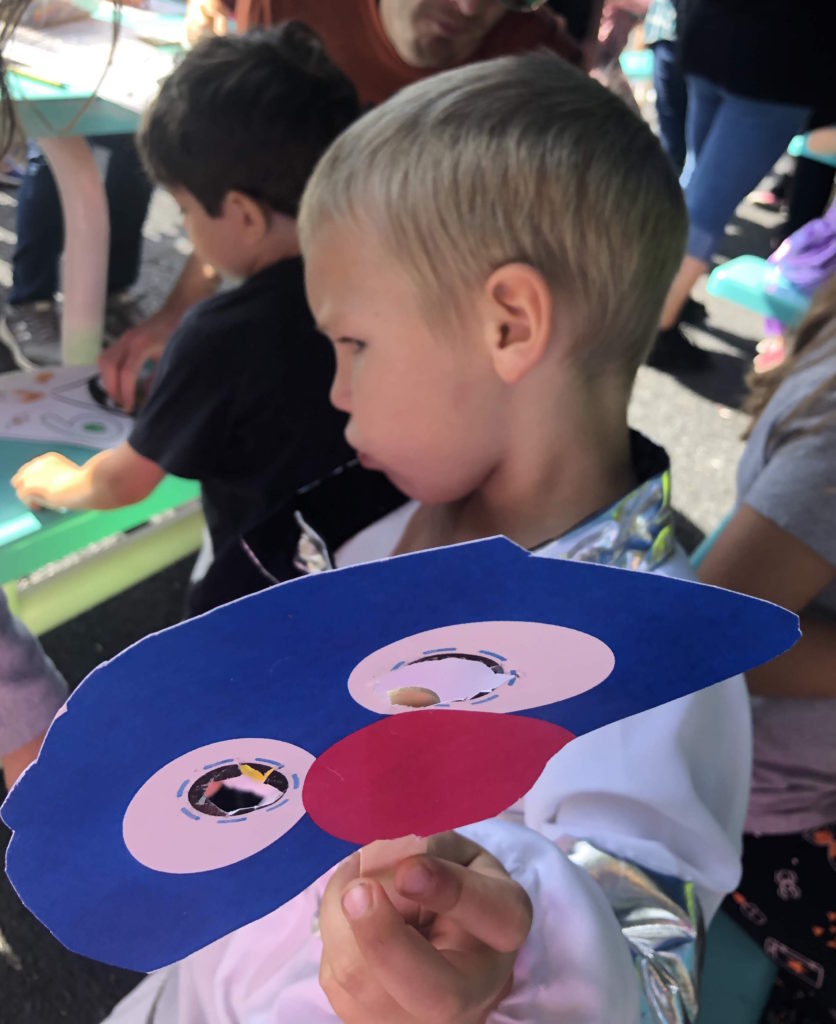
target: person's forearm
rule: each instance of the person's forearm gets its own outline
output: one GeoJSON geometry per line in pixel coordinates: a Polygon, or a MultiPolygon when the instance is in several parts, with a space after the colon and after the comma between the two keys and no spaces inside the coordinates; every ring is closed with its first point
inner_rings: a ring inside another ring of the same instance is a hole
{"type": "Polygon", "coordinates": [[[185,313],[198,302],[214,294],[218,286],[219,278],[215,270],[192,253],[188,258],[178,279],[159,312],[171,318],[172,322],[176,325],[185,313]]]}
{"type": "Polygon", "coordinates": [[[102,510],[116,508],[131,504],[145,496],[114,459],[112,449],[98,453],[78,468],[77,472],[67,474],[66,481],[55,482],[51,488],[50,503],[56,506],[73,510],[93,509],[102,510]]]}
{"type": "Polygon", "coordinates": [[[23,465],[12,478],[11,482],[20,500],[29,507],[74,510],[115,508],[135,503],[151,493],[165,474],[165,470],[152,460],[139,454],[127,441],[114,448],[97,453],[83,465],[79,465],[58,452],[49,452],[23,465]]]}
{"type": "Polygon", "coordinates": [[[836,698],[836,624],[804,613],[801,617],[802,637],[791,650],[763,666],[745,673],[749,690],[753,695],[775,697],[816,698],[836,698]]]}

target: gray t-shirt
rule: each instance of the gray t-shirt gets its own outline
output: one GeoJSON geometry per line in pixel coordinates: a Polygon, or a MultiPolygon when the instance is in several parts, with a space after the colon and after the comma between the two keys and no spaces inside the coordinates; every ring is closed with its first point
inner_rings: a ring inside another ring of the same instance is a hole
{"type": "Polygon", "coordinates": [[[4,593],[0,587],[0,759],[28,743],[47,728],[67,696],[67,684],[34,637],[10,612],[4,593]]]}
{"type": "MultiPolygon", "coordinates": [[[[753,428],[738,469],[738,499],[797,538],[836,568],[836,327],[832,327],[826,344],[800,359],[798,366],[778,388],[753,428]],[[821,391],[829,379],[834,382],[821,391]]],[[[746,825],[747,832],[781,833],[800,832],[836,820],[836,699],[756,698],[752,699],[754,727],[754,768],[752,794],[746,825]]],[[[807,609],[836,621],[836,583],[830,583],[807,609]]],[[[836,658],[832,670],[836,678],[836,658]]]]}

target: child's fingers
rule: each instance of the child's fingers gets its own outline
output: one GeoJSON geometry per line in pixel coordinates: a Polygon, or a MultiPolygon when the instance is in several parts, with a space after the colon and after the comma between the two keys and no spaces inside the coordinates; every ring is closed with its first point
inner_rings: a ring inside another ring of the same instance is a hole
{"type": "Polygon", "coordinates": [[[39,497],[36,492],[28,480],[27,467],[23,466],[11,479],[11,483],[16,493],[18,500],[32,509],[36,509],[40,507],[38,503],[39,497]]]}
{"type": "Polygon", "coordinates": [[[136,397],[137,383],[140,372],[146,360],[145,352],[138,347],[129,350],[118,370],[118,376],[114,399],[125,411],[132,412],[136,403],[136,397]]]}
{"type": "Polygon", "coordinates": [[[39,510],[49,506],[43,494],[35,487],[20,485],[15,490],[19,501],[33,511],[39,510]]]}
{"type": "Polygon", "coordinates": [[[118,377],[121,353],[121,349],[118,341],[104,350],[98,357],[98,367],[103,388],[115,402],[118,391],[118,377]]]}
{"type": "Polygon", "coordinates": [[[365,1024],[369,1021],[385,1021],[389,1024],[395,1024],[407,1016],[392,998],[370,974],[367,966],[358,953],[358,959],[352,962],[348,960],[337,962],[333,967],[331,961],[323,958],[320,966],[319,983],[338,1019],[345,1024],[365,1024]]]}
{"type": "Polygon", "coordinates": [[[445,860],[420,856],[401,861],[395,873],[395,887],[401,895],[420,904],[422,908],[448,919],[493,950],[508,953],[517,951],[527,938],[532,922],[533,911],[528,893],[504,872],[496,874],[490,865],[490,874],[479,871],[477,864],[467,867],[445,860]]]}
{"type": "Polygon", "coordinates": [[[39,456],[34,459],[29,461],[21,466],[15,473],[11,479],[11,484],[15,487],[25,482],[28,472],[32,467],[37,465],[44,456],[39,456]]]}
{"type": "MultiPolygon", "coordinates": [[[[512,964],[504,964],[505,958],[488,950],[468,957],[459,964],[452,962],[404,920],[389,901],[381,885],[373,879],[360,879],[350,884],[343,895],[342,906],[367,969],[376,980],[408,1017],[430,1024],[459,1024],[480,1018],[480,1009],[493,1004],[506,983],[512,964]]],[[[360,1002],[370,997],[362,970],[337,980],[346,993],[360,1002]],[[351,991],[356,983],[365,991],[351,991]]]]}

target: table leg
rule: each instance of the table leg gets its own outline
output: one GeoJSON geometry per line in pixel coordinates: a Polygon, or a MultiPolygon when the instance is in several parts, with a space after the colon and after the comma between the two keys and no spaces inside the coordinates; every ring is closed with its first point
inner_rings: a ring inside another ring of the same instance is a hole
{"type": "Polygon", "coordinates": [[[62,324],[62,360],[65,365],[82,365],[95,363],[102,346],[108,265],[110,227],[107,200],[103,182],[90,145],[83,137],[43,138],[38,141],[53,171],[62,204],[65,232],[63,283],[64,305],[62,324]]]}

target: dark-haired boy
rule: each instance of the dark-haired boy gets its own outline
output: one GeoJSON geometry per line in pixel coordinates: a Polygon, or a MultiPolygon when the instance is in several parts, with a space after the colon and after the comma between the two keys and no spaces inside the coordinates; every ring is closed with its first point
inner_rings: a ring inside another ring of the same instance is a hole
{"type": "Polygon", "coordinates": [[[188,607],[195,614],[265,585],[241,552],[238,535],[300,489],[351,457],[342,435],[345,418],[328,404],[334,359],[317,333],[306,303],[295,221],[298,201],[310,172],[325,147],[355,118],[359,107],[353,86],[326,58],[317,38],[303,24],[289,23],[277,29],[206,41],[192,51],[164,84],[141,129],[138,142],[151,174],[178,201],[196,254],[228,278],[243,279],[240,285],[199,305],[183,321],[167,347],[150,395],[127,442],[78,465],[53,452],[25,464],[12,479],[21,500],[30,505],[72,509],[120,507],[147,496],[167,472],[200,480],[213,557],[208,573],[192,588],[188,607]]]}

